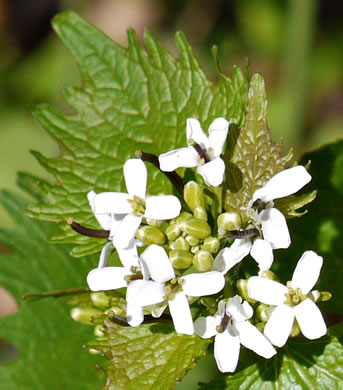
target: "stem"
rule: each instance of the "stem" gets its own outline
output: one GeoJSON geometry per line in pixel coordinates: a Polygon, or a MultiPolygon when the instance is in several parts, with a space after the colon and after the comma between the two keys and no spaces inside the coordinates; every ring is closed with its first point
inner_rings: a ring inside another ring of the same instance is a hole
{"type": "Polygon", "coordinates": [[[78,223],[72,220],[74,219],[68,217],[67,222],[71,227],[73,230],[80,234],[88,237],[99,238],[108,238],[111,231],[107,230],[98,230],[85,227],[78,223]]]}
{"type": "Polygon", "coordinates": [[[184,187],[184,182],[181,176],[178,175],[175,171],[171,172],[166,172],[161,170],[159,163],[158,158],[155,154],[146,153],[140,150],[137,150],[135,154],[137,158],[141,158],[143,161],[152,163],[156,168],[160,170],[169,180],[172,184],[177,190],[181,196],[182,197],[183,197],[184,187]]]}

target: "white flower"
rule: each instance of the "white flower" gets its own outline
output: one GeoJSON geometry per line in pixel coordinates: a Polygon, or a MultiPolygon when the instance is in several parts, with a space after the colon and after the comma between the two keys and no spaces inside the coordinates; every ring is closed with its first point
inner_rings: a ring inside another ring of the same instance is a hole
{"type": "Polygon", "coordinates": [[[268,359],[276,354],[276,350],[257,328],[248,321],[253,315],[253,309],[247,301],[242,302],[242,298],[238,295],[228,300],[227,305],[224,300],[219,302],[217,314],[215,316],[201,317],[195,321],[195,333],[204,338],[209,338],[215,336],[214,349],[214,354],[218,367],[221,372],[234,372],[238,362],[241,344],[261,356],[268,359]]]}
{"type": "Polygon", "coordinates": [[[314,302],[314,294],[309,293],[318,279],[323,262],[323,258],[319,256],[313,251],[306,251],[298,262],[291,281],[287,283],[287,287],[273,280],[256,276],[249,278],[248,283],[248,293],[250,297],[265,304],[276,306],[269,319],[265,327],[264,334],[274,345],[281,347],[285,344],[292,330],[294,319],[296,319],[304,336],[309,339],[316,339],[326,334],[327,328],[320,311],[314,302]]]}
{"type": "Polygon", "coordinates": [[[299,190],[311,180],[311,176],[302,165],[285,170],[275,175],[261,188],[254,192],[252,200],[250,201],[246,210],[251,218],[251,225],[248,227],[254,227],[260,230],[262,237],[245,239],[236,239],[230,248],[224,248],[218,255],[214,262],[213,269],[225,273],[249,254],[255,259],[258,264],[261,273],[268,270],[271,266],[273,262],[273,249],[288,248],[291,241],[285,217],[279,210],[273,207],[273,200],[291,195],[299,190]]]}
{"type": "Polygon", "coordinates": [[[186,168],[197,167],[197,171],[204,179],[206,185],[219,186],[223,181],[225,169],[224,161],[220,157],[224,147],[228,132],[229,122],[223,118],[218,118],[213,121],[209,129],[209,137],[204,133],[198,120],[190,117],[187,121],[186,137],[187,136],[188,147],[174,150],[159,156],[160,170],[168,172],[173,171],[181,166],[186,168]]]}
{"type": "Polygon", "coordinates": [[[111,230],[110,234],[113,238],[113,243],[116,248],[128,248],[132,245],[136,232],[140,225],[143,217],[158,220],[169,220],[179,215],[181,208],[181,204],[177,197],[171,195],[146,197],[147,177],[147,170],[143,161],[139,159],[128,159],[124,165],[124,173],[125,181],[128,193],[108,192],[92,195],[93,212],[101,225],[109,227],[111,230]]]}
{"type": "Polygon", "coordinates": [[[176,332],[190,335],[194,334],[194,326],[190,309],[187,297],[197,297],[214,294],[220,291],[224,286],[225,280],[222,274],[215,271],[203,273],[190,274],[176,278],[173,267],[164,249],[160,246],[155,245],[151,245],[141,254],[141,261],[145,265],[152,280],[148,280],[146,277],[142,280],[137,280],[130,283],[127,289],[126,299],[129,304],[143,307],[161,303],[168,304],[176,332]]]}
{"type": "MultiPolygon", "coordinates": [[[[134,276],[142,274],[141,277],[145,274],[146,270],[142,267],[137,255],[125,256],[126,263],[124,267],[107,267],[107,260],[110,248],[113,244],[109,241],[104,247],[101,252],[98,267],[92,270],[88,273],[87,280],[88,285],[91,291],[98,291],[113,290],[125,287],[127,287],[130,276],[134,276]]],[[[127,320],[130,326],[138,326],[144,321],[144,313],[143,308],[138,306],[127,304],[127,320]]]]}

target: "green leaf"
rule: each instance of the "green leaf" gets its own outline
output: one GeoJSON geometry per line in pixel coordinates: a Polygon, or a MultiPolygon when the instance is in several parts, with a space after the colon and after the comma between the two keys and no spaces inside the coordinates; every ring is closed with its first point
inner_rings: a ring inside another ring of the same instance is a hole
{"type": "Polygon", "coordinates": [[[197,336],[177,335],[173,330],[172,326],[162,325],[142,325],[138,328],[122,327],[113,323],[109,320],[105,320],[103,325],[105,329],[105,336],[92,342],[88,343],[88,347],[101,351],[110,360],[110,364],[104,368],[109,379],[105,389],[112,390],[158,389],[163,390],[172,389],[195,364],[198,358],[205,355],[210,340],[204,340],[197,336]]]}
{"type": "Polygon", "coordinates": [[[279,350],[277,355],[273,358],[269,360],[262,359],[257,363],[233,375],[223,375],[221,379],[200,386],[200,390],[222,390],[226,389],[235,390],[243,390],[247,389],[252,390],[272,390],[276,389],[285,390],[297,389],[301,390],[316,389],[326,390],[336,389],[340,389],[343,382],[343,373],[342,369],[343,359],[343,325],[332,329],[329,335],[318,340],[310,340],[301,339],[289,341],[283,349],[279,350]]]}
{"type": "Polygon", "coordinates": [[[283,282],[290,280],[296,264],[305,250],[313,250],[322,256],[324,260],[320,278],[315,288],[319,290],[330,291],[333,295],[331,300],[321,304],[322,310],[342,313],[343,291],[341,287],[342,262],[343,244],[343,211],[342,204],[343,184],[341,178],[343,174],[343,167],[341,163],[343,159],[343,140],[304,155],[301,162],[304,166],[311,159],[310,173],[313,179],[306,187],[306,191],[318,190],[317,197],[308,207],[308,212],[304,217],[291,219],[288,223],[292,241],[291,246],[285,251],[281,250],[275,251],[274,269],[283,282]]]}
{"type": "Polygon", "coordinates": [[[225,155],[226,167],[226,185],[227,189],[225,193],[224,204],[225,210],[229,212],[236,212],[240,213],[241,208],[246,206],[251,199],[254,192],[261,187],[273,176],[277,173],[283,170],[292,157],[292,150],[285,156],[281,156],[281,142],[272,142],[271,134],[267,124],[267,103],[264,80],[261,75],[255,74],[251,80],[249,88],[247,110],[246,118],[244,124],[241,128],[237,127],[230,132],[228,145],[228,149],[225,155]]]}
{"type": "MultiPolygon", "coordinates": [[[[189,45],[181,33],[176,34],[176,42],[181,58],[176,59],[147,31],[144,36],[146,51],[141,47],[133,30],[128,31],[128,48],[122,48],[70,10],[57,16],[53,22],[54,29],[77,60],[83,79],[83,87],[63,87],[63,93],[67,101],[76,110],[76,115],[70,116],[63,114],[55,108],[45,104],[39,105],[35,111],[35,118],[59,144],[61,152],[60,158],[48,158],[37,152],[33,154],[55,179],[55,184],[49,187],[42,186],[41,190],[44,201],[29,207],[30,215],[40,219],[58,222],[63,232],[55,240],[83,245],[81,250],[74,250],[72,254],[77,256],[98,251],[99,245],[89,245],[90,240],[73,233],[65,222],[68,217],[91,227],[99,227],[89,208],[86,195],[93,188],[96,192],[125,190],[122,167],[127,158],[134,156],[137,149],[157,155],[185,144],[186,119],[190,117],[199,118],[205,130],[216,117],[222,116],[239,125],[243,123],[247,94],[247,82],[239,68],[234,68],[231,80],[221,74],[216,84],[209,81],[196,61],[189,45]]],[[[163,174],[151,166],[148,187],[150,193],[171,192],[171,186],[163,174]]]]}
{"type": "Polygon", "coordinates": [[[68,248],[49,244],[44,240],[44,235],[52,229],[51,224],[35,221],[25,216],[22,203],[15,196],[3,191],[0,195],[0,202],[17,222],[17,228],[12,231],[0,230],[0,241],[13,250],[14,254],[1,254],[0,259],[1,266],[0,285],[7,289],[17,301],[20,307],[19,313],[0,319],[0,338],[6,340],[18,350],[19,358],[10,364],[0,366],[0,390],[24,389],[51,390],[65,388],[70,389],[91,390],[101,388],[104,382],[103,374],[95,369],[96,359],[80,347],[92,337],[92,328],[81,325],[71,319],[68,308],[62,303],[50,298],[29,304],[22,302],[21,296],[27,292],[38,293],[75,286],[84,286],[87,273],[95,264],[95,258],[81,259],[77,262],[68,256],[68,248]]]}

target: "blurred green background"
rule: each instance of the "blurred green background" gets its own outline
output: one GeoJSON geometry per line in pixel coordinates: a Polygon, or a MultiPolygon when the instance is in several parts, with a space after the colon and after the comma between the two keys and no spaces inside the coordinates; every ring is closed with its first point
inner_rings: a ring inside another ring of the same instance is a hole
{"type": "MultiPolygon", "coordinates": [[[[285,150],[293,145],[296,157],[327,142],[341,138],[343,119],[343,53],[342,46],[343,31],[342,20],[343,3],[338,1],[298,0],[277,1],[273,0],[225,0],[187,0],[81,0],[60,1],[56,0],[0,0],[0,48],[1,52],[0,61],[0,188],[20,191],[16,185],[16,172],[21,169],[44,177],[47,175],[28,151],[39,150],[49,157],[58,154],[56,143],[33,121],[31,110],[38,102],[48,102],[67,112],[71,111],[63,101],[59,87],[64,84],[80,85],[81,81],[75,62],[50,29],[50,21],[53,15],[67,8],[75,10],[122,45],[126,46],[126,31],[129,26],[135,28],[141,38],[145,27],[150,27],[156,37],[177,56],[173,34],[178,30],[184,31],[199,61],[210,79],[216,80],[216,68],[211,53],[212,44],[218,46],[221,66],[224,72],[230,75],[233,66],[238,65],[245,68],[249,59],[252,72],[261,72],[265,78],[269,105],[269,124],[275,140],[281,136],[284,140],[285,150]]],[[[9,217],[0,210],[0,228],[11,224],[9,217]]]]}

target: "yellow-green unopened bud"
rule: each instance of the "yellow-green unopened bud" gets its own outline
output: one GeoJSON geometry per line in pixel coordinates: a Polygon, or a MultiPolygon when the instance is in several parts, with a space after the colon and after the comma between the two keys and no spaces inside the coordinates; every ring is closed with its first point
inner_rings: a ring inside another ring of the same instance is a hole
{"type": "Polygon", "coordinates": [[[193,213],[195,209],[197,207],[205,208],[205,199],[203,191],[199,185],[199,184],[194,181],[190,181],[185,185],[184,190],[184,197],[185,201],[190,209],[191,209],[193,213]]]}
{"type": "Polygon", "coordinates": [[[205,221],[193,218],[184,222],[183,227],[182,229],[188,234],[196,238],[203,239],[204,239],[211,235],[211,229],[208,223],[205,221]]]}
{"type": "Polygon", "coordinates": [[[94,325],[91,319],[94,315],[99,315],[103,312],[98,309],[91,307],[74,307],[71,311],[71,316],[75,321],[88,325],[94,325]]]}
{"type": "Polygon", "coordinates": [[[185,269],[189,267],[192,263],[193,259],[193,255],[190,252],[182,250],[171,250],[169,253],[169,257],[171,261],[174,268],[177,269],[185,269]]]}
{"type": "Polygon", "coordinates": [[[185,238],[181,236],[176,239],[174,243],[174,249],[177,250],[182,250],[189,251],[190,247],[189,243],[187,242],[185,238]]]}
{"type": "Polygon", "coordinates": [[[190,235],[186,235],[185,240],[186,238],[186,240],[189,244],[189,245],[193,247],[193,246],[197,246],[198,245],[200,241],[199,239],[194,237],[190,235]]]}
{"type": "Polygon", "coordinates": [[[176,219],[176,223],[180,228],[182,231],[185,221],[186,221],[193,218],[192,214],[191,214],[187,212],[182,212],[176,219]]]}
{"type": "Polygon", "coordinates": [[[332,298],[332,294],[330,292],[324,291],[326,292],[320,292],[320,301],[327,301],[331,299],[332,298]]]}
{"type": "Polygon", "coordinates": [[[290,335],[290,337],[297,337],[300,333],[301,331],[298,323],[296,319],[295,318],[293,325],[290,335]]]}
{"type": "Polygon", "coordinates": [[[213,258],[211,254],[207,251],[203,250],[200,250],[194,255],[193,260],[193,264],[196,269],[200,272],[206,272],[211,270],[212,268],[213,262],[213,258]]]}
{"type": "Polygon", "coordinates": [[[235,230],[241,229],[242,223],[240,216],[236,213],[232,213],[226,212],[221,214],[220,214],[217,219],[218,230],[220,234],[224,235],[226,231],[235,230]]]}
{"type": "Polygon", "coordinates": [[[166,239],[165,236],[162,231],[155,227],[151,226],[144,226],[137,230],[136,237],[146,245],[156,244],[157,245],[162,245],[164,244],[166,239]]]}
{"type": "Polygon", "coordinates": [[[247,280],[245,279],[244,279],[237,280],[236,285],[236,286],[240,295],[247,301],[251,303],[256,303],[257,301],[249,297],[248,292],[247,284],[247,280]]]}
{"type": "Polygon", "coordinates": [[[200,249],[200,245],[195,246],[191,247],[191,250],[190,251],[194,254],[196,254],[200,249]]]}
{"type": "Polygon", "coordinates": [[[110,297],[105,293],[101,291],[99,292],[92,292],[90,295],[91,300],[94,306],[95,306],[102,309],[109,307],[110,303],[110,297]]]}
{"type": "Polygon", "coordinates": [[[215,253],[218,252],[220,246],[220,242],[217,238],[213,237],[207,237],[204,241],[202,247],[202,249],[207,251],[211,253],[215,253]]]}
{"type": "Polygon", "coordinates": [[[102,325],[97,325],[96,327],[95,325],[94,331],[94,335],[98,337],[100,337],[104,336],[104,329],[102,325]]]}
{"type": "Polygon", "coordinates": [[[207,214],[206,209],[199,206],[195,208],[193,212],[194,217],[201,220],[207,221],[207,214]]]}
{"type": "Polygon", "coordinates": [[[165,233],[168,239],[168,240],[173,241],[181,234],[181,230],[179,226],[175,223],[170,225],[166,228],[165,233]]]}
{"type": "Polygon", "coordinates": [[[264,271],[262,275],[262,277],[272,280],[280,282],[279,281],[279,280],[275,273],[269,270],[268,271],[264,271]]]}
{"type": "Polygon", "coordinates": [[[257,318],[264,322],[268,321],[268,320],[270,316],[267,310],[268,310],[270,306],[265,304],[261,304],[257,307],[256,312],[257,318]]]}
{"type": "Polygon", "coordinates": [[[107,315],[109,312],[113,312],[116,315],[122,316],[124,313],[122,309],[123,308],[121,308],[117,306],[113,306],[111,307],[107,310],[105,312],[107,315]]]}
{"type": "Polygon", "coordinates": [[[146,220],[145,218],[146,223],[150,226],[156,227],[157,228],[161,228],[163,225],[165,221],[151,219],[147,218],[146,220]]]}

